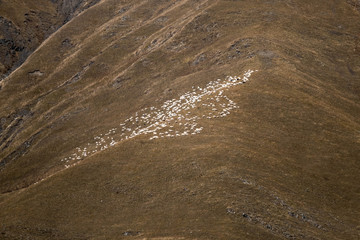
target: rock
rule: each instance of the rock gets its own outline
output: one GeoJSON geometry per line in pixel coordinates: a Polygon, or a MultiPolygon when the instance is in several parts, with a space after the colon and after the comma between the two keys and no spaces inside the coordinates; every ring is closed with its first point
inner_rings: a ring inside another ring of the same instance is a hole
{"type": "Polygon", "coordinates": [[[196,58],[192,64],[193,66],[197,65],[202,62],[206,59],[206,55],[202,53],[203,54],[201,54],[196,58]]]}
{"type": "Polygon", "coordinates": [[[67,38],[62,41],[62,46],[67,47],[71,47],[74,45],[72,44],[70,39],[67,38]]]}
{"type": "Polygon", "coordinates": [[[35,76],[36,77],[42,76],[45,74],[39,70],[33,70],[35,71],[29,72],[30,77],[31,76],[35,76]]]}
{"type": "Polygon", "coordinates": [[[121,88],[126,81],[130,80],[130,78],[122,76],[121,77],[117,77],[113,82],[112,87],[116,89],[117,89],[121,88]]]}

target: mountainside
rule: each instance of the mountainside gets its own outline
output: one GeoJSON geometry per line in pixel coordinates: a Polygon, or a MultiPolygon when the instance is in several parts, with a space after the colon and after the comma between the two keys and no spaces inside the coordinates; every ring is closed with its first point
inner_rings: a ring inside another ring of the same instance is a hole
{"type": "Polygon", "coordinates": [[[40,1],[10,1],[0,0],[0,72],[12,73],[0,82],[0,239],[306,239],[360,239],[360,164],[360,11],[360,1],[258,0],[190,0],[174,1],[164,0],[40,1]]]}
{"type": "Polygon", "coordinates": [[[99,0],[43,0],[39,1],[31,0],[24,1],[20,0],[4,0],[0,2],[0,79],[2,79],[23,63],[30,54],[52,33],[72,18],[84,10],[99,2],[99,0]]]}

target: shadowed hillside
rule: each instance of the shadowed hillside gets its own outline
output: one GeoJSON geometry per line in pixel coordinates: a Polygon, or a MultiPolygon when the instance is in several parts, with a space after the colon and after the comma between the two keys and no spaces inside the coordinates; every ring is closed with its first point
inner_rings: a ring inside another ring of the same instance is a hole
{"type": "MultiPolygon", "coordinates": [[[[360,23],[359,4],[355,1],[318,0],[266,1],[185,0],[181,1],[151,0],[105,0],[101,1],[48,1],[36,10],[44,15],[49,14],[48,31],[41,31],[39,42],[26,49],[35,50],[24,63],[0,83],[0,239],[288,239],[358,239],[360,235],[359,175],[360,143],[359,101],[360,85],[360,23]]],[[[34,40],[32,28],[28,33],[9,27],[2,31],[5,35],[34,40]]],[[[17,10],[0,19],[5,26],[14,26],[18,15],[25,16],[17,10]]],[[[21,61],[21,54],[16,53],[13,62],[21,61]]],[[[13,51],[2,44],[2,52],[13,51]]],[[[29,0],[27,9],[34,9],[29,0]]],[[[0,6],[8,2],[0,0],[0,6]]]]}

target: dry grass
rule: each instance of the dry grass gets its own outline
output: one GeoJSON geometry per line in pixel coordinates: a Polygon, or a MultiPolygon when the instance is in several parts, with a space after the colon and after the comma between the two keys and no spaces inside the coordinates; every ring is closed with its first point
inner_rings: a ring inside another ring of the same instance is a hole
{"type": "Polygon", "coordinates": [[[356,239],[359,234],[358,224],[359,140],[359,54],[353,51],[354,40],[359,28],[359,17],[346,2],[330,1],[293,1],[287,5],[277,1],[122,1],[106,0],[87,10],[60,29],[42,44],[28,60],[2,83],[0,106],[3,128],[0,159],[7,159],[5,166],[0,166],[0,238],[67,239],[117,239],[122,238],[153,239],[356,239]],[[259,69],[247,84],[230,89],[227,94],[240,107],[226,118],[198,121],[205,129],[198,135],[154,140],[141,136],[120,143],[114,147],[86,158],[75,166],[65,170],[61,159],[72,153],[77,146],[84,146],[100,133],[106,132],[145,107],[159,107],[167,100],[177,98],[195,86],[204,87],[208,82],[230,75],[242,74],[246,69],[259,69]],[[21,122],[5,139],[5,134],[20,118],[21,122]],[[35,70],[43,72],[41,76],[28,75],[35,70]],[[22,114],[24,109],[30,109],[32,114],[22,114]]]}

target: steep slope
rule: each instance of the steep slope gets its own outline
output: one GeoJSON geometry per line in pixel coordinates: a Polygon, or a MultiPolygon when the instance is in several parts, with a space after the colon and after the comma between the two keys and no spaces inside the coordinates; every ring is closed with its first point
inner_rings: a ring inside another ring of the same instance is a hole
{"type": "Polygon", "coordinates": [[[329,0],[306,1],[214,1],[210,0],[156,1],[104,0],[83,12],[54,33],[14,72],[1,82],[0,113],[1,118],[0,139],[0,236],[5,239],[118,239],[122,237],[149,239],[356,239],[359,235],[359,164],[360,154],[359,92],[360,88],[359,11],[354,2],[329,0]]]}
{"type": "Polygon", "coordinates": [[[0,81],[15,69],[23,63],[26,59],[47,37],[72,18],[84,10],[99,2],[99,0],[43,0],[39,1],[31,0],[26,1],[14,0],[2,0],[0,3],[0,81]]]}

